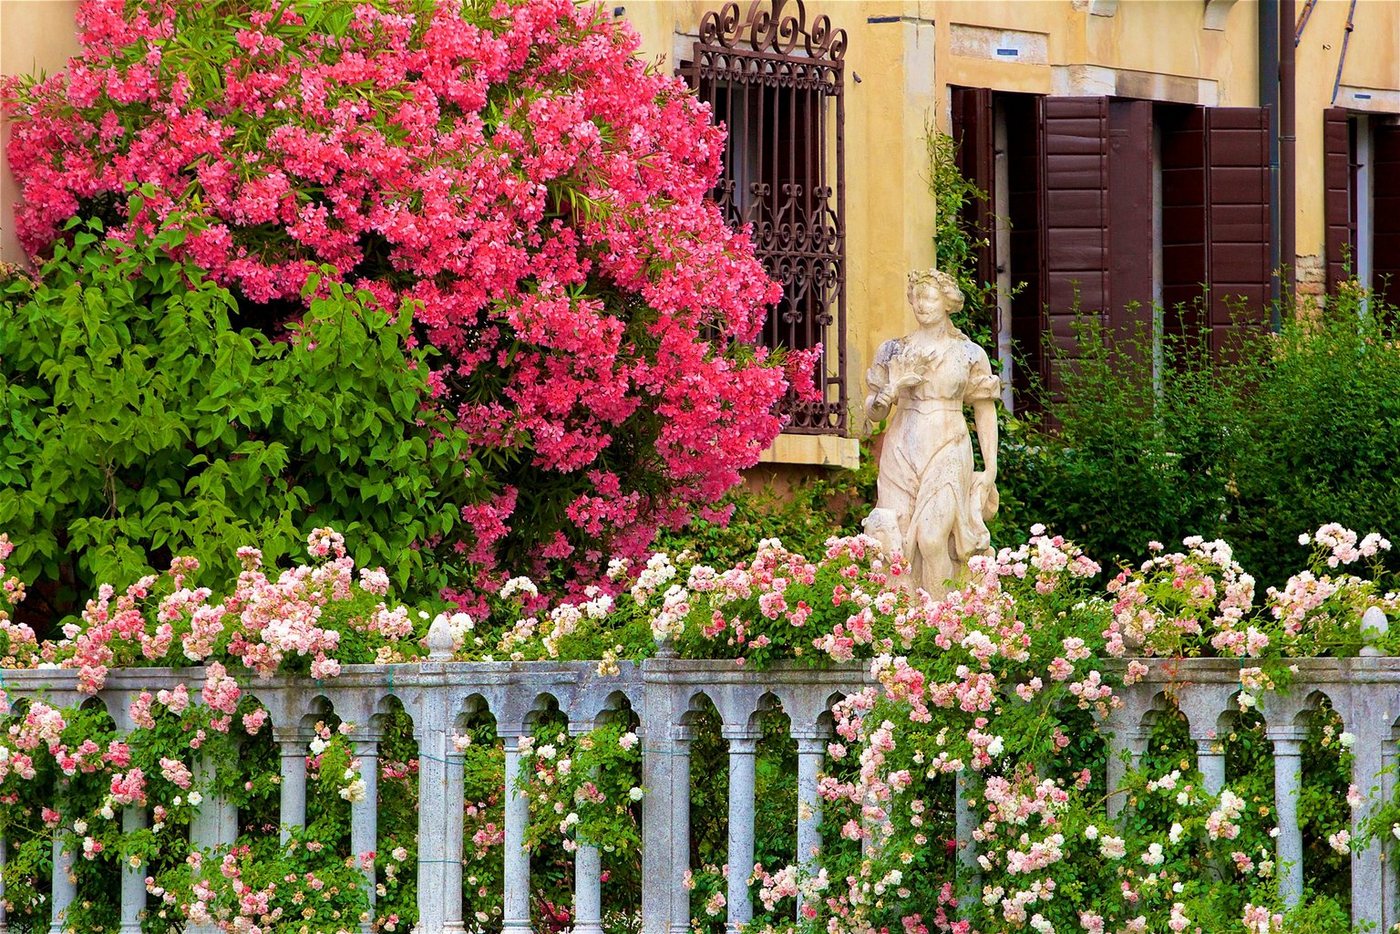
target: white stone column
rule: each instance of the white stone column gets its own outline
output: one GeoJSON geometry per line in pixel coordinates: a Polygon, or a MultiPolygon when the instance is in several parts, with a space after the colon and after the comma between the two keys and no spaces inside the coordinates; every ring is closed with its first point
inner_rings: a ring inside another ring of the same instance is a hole
{"type": "Polygon", "coordinates": [[[195,761],[193,788],[199,792],[202,799],[191,822],[190,835],[191,844],[198,848],[213,849],[223,846],[232,846],[237,840],[237,808],[214,791],[216,771],[212,756],[202,752],[195,761]]]}
{"type": "Polygon", "coordinates": [[[977,812],[969,805],[969,799],[981,793],[982,784],[980,775],[967,769],[954,775],[954,786],[955,835],[958,848],[958,874],[973,881],[972,888],[980,891],[980,885],[976,882],[980,877],[980,866],[977,861],[977,849],[974,833],[978,826],[977,812]]]}
{"type": "Polygon", "coordinates": [[[690,752],[692,736],[688,727],[676,727],[673,736],[673,744],[670,760],[671,766],[669,806],[671,823],[670,854],[670,877],[672,900],[670,915],[670,934],[691,934],[689,920],[691,916],[690,891],[685,885],[685,877],[690,868],[690,797],[691,771],[690,752]]]}
{"type": "Polygon", "coordinates": [[[1298,799],[1301,788],[1301,750],[1305,734],[1303,730],[1287,728],[1276,730],[1271,728],[1266,732],[1274,747],[1275,801],[1278,824],[1277,853],[1276,857],[1280,896],[1287,907],[1291,909],[1299,904],[1303,890],[1303,845],[1297,810],[1298,799]]]}
{"type": "Polygon", "coordinates": [[[446,768],[448,741],[445,717],[433,698],[425,698],[419,714],[421,722],[414,724],[419,748],[419,809],[418,896],[419,922],[416,929],[424,934],[439,934],[444,927],[446,881],[447,877],[447,823],[446,768]]]}
{"type": "Polygon", "coordinates": [[[1197,766],[1203,777],[1203,784],[1206,791],[1213,795],[1219,795],[1225,786],[1225,754],[1223,744],[1219,738],[1203,735],[1194,736],[1197,752],[1197,766]]]}
{"type": "Polygon", "coordinates": [[[52,844],[52,866],[51,921],[50,934],[63,934],[67,910],[77,897],[76,878],[73,871],[74,854],[64,846],[65,829],[73,823],[66,811],[66,792],[69,783],[67,778],[60,778],[57,786],[58,809],[62,817],[59,826],[54,829],[52,844]]]}
{"type": "Polygon", "coordinates": [[[530,865],[526,841],[529,818],[529,805],[527,795],[518,787],[523,771],[524,761],[519,751],[518,742],[523,733],[501,734],[505,744],[505,756],[504,861],[503,932],[510,934],[530,934],[531,928],[529,907],[530,865]]]}
{"type": "Polygon", "coordinates": [[[464,789],[464,757],[449,741],[445,767],[445,816],[443,857],[443,905],[445,934],[464,934],[463,874],[464,824],[465,794],[464,789]]]}
{"type": "MultiPolygon", "coordinates": [[[[1386,764],[1388,720],[1377,716],[1370,716],[1363,720],[1355,720],[1356,742],[1354,746],[1351,781],[1367,798],[1362,807],[1352,812],[1351,884],[1353,925],[1379,931],[1384,929],[1384,896],[1387,881],[1383,858],[1386,833],[1364,850],[1357,844],[1363,823],[1371,817],[1379,803],[1370,793],[1374,787],[1378,790],[1382,782],[1381,773],[1386,764]]],[[[1356,691],[1369,690],[1371,686],[1358,684],[1352,688],[1356,691]]]]}
{"type": "Polygon", "coordinates": [[[1107,812],[1109,818],[1116,818],[1127,806],[1127,794],[1121,790],[1128,771],[1138,769],[1148,741],[1148,732],[1131,728],[1115,731],[1109,742],[1107,762],[1107,789],[1108,793],[1107,812]],[[1128,761],[1124,762],[1124,751],[1128,761]]]}
{"type": "MultiPolygon", "coordinates": [[[[146,866],[144,862],[134,866],[123,860],[120,896],[120,934],[141,934],[141,916],[145,909],[147,895],[145,886],[146,866]]],[[[148,820],[145,806],[133,805],[124,806],[122,814],[122,825],[124,834],[133,834],[147,828],[148,820]]]]}
{"type": "MultiPolygon", "coordinates": [[[[602,866],[601,853],[597,846],[578,841],[575,857],[575,877],[573,934],[603,934],[601,895],[601,880],[602,866]]],[[[571,724],[570,731],[575,737],[590,731],[584,724],[571,724]]],[[[591,777],[596,778],[596,771],[591,777]]]]}
{"type": "Polygon", "coordinates": [[[3,871],[7,861],[7,843],[4,837],[0,834],[0,934],[8,934],[9,930],[5,906],[5,893],[3,871]]]}
{"type": "Polygon", "coordinates": [[[725,726],[724,733],[729,745],[729,797],[727,917],[727,932],[737,934],[753,917],[748,881],[754,867],[754,850],[755,765],[758,734],[745,728],[732,729],[725,726]]]}
{"type": "Polygon", "coordinates": [[[280,805],[279,818],[281,843],[285,846],[290,839],[292,832],[305,826],[307,801],[307,780],[306,761],[308,746],[305,734],[299,729],[276,729],[273,734],[280,752],[280,805]]]}
{"type": "Polygon", "coordinates": [[[372,734],[357,736],[351,743],[353,755],[359,759],[359,777],[365,787],[364,798],[351,804],[351,852],[365,875],[370,910],[368,918],[362,921],[360,929],[368,934],[372,924],[376,899],[376,867],[374,862],[364,860],[367,854],[377,854],[377,815],[378,805],[377,782],[379,768],[378,739],[372,734]]]}
{"type": "MultiPolygon", "coordinates": [[[[797,746],[798,781],[797,788],[798,811],[797,828],[797,864],[804,874],[814,873],[817,868],[817,855],[821,847],[822,802],[819,792],[819,776],[825,761],[827,738],[823,733],[809,732],[795,735],[797,746]]],[[[802,916],[803,901],[800,891],[797,901],[799,921],[802,916]]]]}

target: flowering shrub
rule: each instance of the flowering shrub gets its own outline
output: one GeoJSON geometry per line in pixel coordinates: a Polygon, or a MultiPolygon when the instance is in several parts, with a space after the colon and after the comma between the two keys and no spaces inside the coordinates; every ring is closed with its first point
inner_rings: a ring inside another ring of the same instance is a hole
{"type": "Polygon", "coordinates": [[[19,545],[13,565],[32,586],[43,615],[54,620],[81,609],[81,601],[104,581],[131,580],[168,564],[171,553],[198,556],[201,568],[186,572],[191,587],[227,580],[238,572],[237,547],[256,539],[273,561],[295,552],[305,526],[330,523],[350,533],[360,556],[396,553],[395,581],[432,594],[455,578],[425,541],[460,526],[459,503],[482,490],[482,467],[469,461],[466,434],[422,406],[429,396],[426,351],[409,348],[410,326],[370,307],[369,298],[326,279],[301,320],[278,342],[238,326],[236,302],[191,264],[165,255],[184,241],[189,231],[165,227],[150,237],[132,231],[130,245],[105,235],[99,225],[74,223],[67,229],[73,243],[56,245],[38,283],[16,279],[0,290],[0,517],[19,545]]]}
{"type": "MultiPolygon", "coordinates": [[[[335,281],[370,292],[389,313],[411,300],[416,334],[443,351],[432,376],[436,404],[466,432],[493,484],[490,496],[456,503],[467,526],[452,540],[470,562],[484,569],[566,567],[587,576],[603,555],[641,556],[658,525],[677,524],[732,485],[780,429],[774,406],[786,391],[785,371],[751,344],[778,289],[764,274],[745,235],[729,231],[706,195],[717,177],[722,136],[680,80],[639,61],[637,36],[596,7],[558,0],[447,4],[431,0],[365,0],[351,4],[261,1],[250,4],[88,0],[79,9],[80,55],[59,75],[10,83],[11,164],[25,196],[16,218],[22,241],[35,256],[52,251],[69,216],[98,217],[126,238],[180,215],[201,221],[173,251],[237,293],[246,320],[271,325],[316,290],[313,271],[329,264],[335,281]]],[[[473,586],[465,586],[462,605],[479,610],[473,586]]],[[[794,372],[811,362],[794,353],[794,372]]]]}

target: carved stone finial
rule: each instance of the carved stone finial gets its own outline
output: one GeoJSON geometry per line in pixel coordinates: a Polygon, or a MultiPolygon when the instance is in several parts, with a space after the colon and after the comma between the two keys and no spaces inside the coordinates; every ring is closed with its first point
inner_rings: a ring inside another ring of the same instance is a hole
{"type": "Polygon", "coordinates": [[[1361,649],[1359,654],[1364,657],[1379,657],[1384,655],[1383,651],[1374,645],[1388,634],[1388,619],[1384,611],[1376,606],[1371,606],[1363,614],[1360,627],[1362,638],[1365,644],[1361,649]]]}
{"type": "Polygon", "coordinates": [[[450,624],[446,614],[439,614],[431,624],[426,639],[426,645],[429,650],[429,659],[446,661],[451,659],[456,649],[456,643],[452,633],[450,624]]]}

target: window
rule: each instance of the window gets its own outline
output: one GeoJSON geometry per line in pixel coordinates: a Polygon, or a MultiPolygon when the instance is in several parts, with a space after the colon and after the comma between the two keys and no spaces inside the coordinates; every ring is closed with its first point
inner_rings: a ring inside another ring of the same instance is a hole
{"type": "Polygon", "coordinates": [[[1400,299],[1400,127],[1377,115],[1352,114],[1342,108],[1329,108],[1324,114],[1326,247],[1327,279],[1329,292],[1348,276],[1394,303],[1400,299]]]}
{"type": "Polygon", "coordinates": [[[683,68],[699,96],[713,105],[715,119],[728,128],[723,173],[714,195],[732,225],[752,224],[756,252],[769,274],[783,286],[783,296],[766,320],[762,340],[769,348],[821,349],[822,357],[815,374],[820,397],[816,402],[790,397],[785,403],[791,433],[844,434],[848,403],[845,382],[845,268],[843,106],[843,58],[846,45],[845,30],[834,30],[825,15],[808,24],[804,3],[775,0],[772,5],[752,3],[742,21],[735,3],[703,17],[691,62],[683,68]]]}
{"type": "Polygon", "coordinates": [[[1234,327],[1263,325],[1270,291],[1268,113],[1260,108],[1210,108],[1107,97],[1060,97],[1004,93],[978,88],[953,89],[953,129],[960,142],[960,168],[989,195],[990,254],[979,263],[984,280],[998,283],[998,356],[1010,378],[1013,407],[1034,405],[1031,390],[1037,381],[1054,397],[1063,387],[1063,370],[1077,354],[1075,310],[1098,314],[1109,333],[1145,338],[1180,332],[1208,338],[1214,353],[1227,354],[1234,327]]]}

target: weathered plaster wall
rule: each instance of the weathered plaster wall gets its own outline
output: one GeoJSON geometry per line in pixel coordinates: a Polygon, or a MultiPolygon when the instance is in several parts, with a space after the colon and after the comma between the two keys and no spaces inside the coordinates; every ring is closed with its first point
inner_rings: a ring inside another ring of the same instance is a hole
{"type": "MultiPolygon", "coordinates": [[[[6,76],[19,74],[52,73],[61,69],[69,56],[77,52],[74,15],[78,6],[77,0],[0,0],[0,73],[6,76]]],[[[4,163],[0,170],[0,261],[19,262],[24,255],[14,231],[13,208],[19,194],[6,159],[0,159],[4,163]]],[[[8,150],[9,128],[7,124],[0,122],[0,149],[8,150]]]]}

